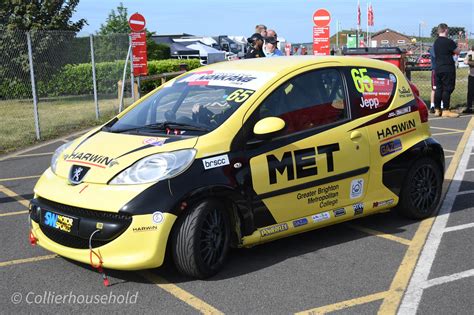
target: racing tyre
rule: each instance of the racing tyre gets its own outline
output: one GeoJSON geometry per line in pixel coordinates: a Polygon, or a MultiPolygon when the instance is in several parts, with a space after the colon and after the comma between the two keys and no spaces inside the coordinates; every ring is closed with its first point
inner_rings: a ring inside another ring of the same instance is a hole
{"type": "Polygon", "coordinates": [[[413,219],[423,219],[431,216],[436,209],[439,203],[442,191],[443,175],[440,167],[433,159],[427,158],[423,158],[416,161],[409,170],[406,177],[401,190],[400,199],[397,209],[398,213],[406,217],[413,219]]]}
{"type": "Polygon", "coordinates": [[[185,275],[202,279],[209,277],[217,273],[223,265],[229,249],[230,239],[230,219],[228,213],[220,202],[213,199],[209,199],[201,202],[187,210],[186,213],[178,218],[172,237],[172,247],[173,259],[179,272],[185,275]]]}

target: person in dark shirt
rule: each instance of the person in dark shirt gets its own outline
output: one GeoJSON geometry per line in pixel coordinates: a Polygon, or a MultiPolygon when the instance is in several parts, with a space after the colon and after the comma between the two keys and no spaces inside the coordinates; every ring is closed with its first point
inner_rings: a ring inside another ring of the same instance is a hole
{"type": "Polygon", "coordinates": [[[457,46],[455,42],[447,37],[448,33],[448,26],[442,22],[438,27],[438,34],[439,36],[434,43],[435,63],[436,64],[435,73],[436,88],[435,95],[435,116],[454,117],[459,117],[459,114],[453,113],[449,111],[450,103],[450,97],[455,88],[456,72],[455,63],[453,59],[453,54],[459,54],[460,50],[457,46]],[[443,111],[441,107],[441,101],[443,101],[444,108],[448,110],[443,111]]]}
{"type": "Polygon", "coordinates": [[[247,39],[248,43],[252,46],[248,49],[244,59],[265,57],[265,55],[262,48],[263,46],[264,40],[262,36],[258,33],[254,33],[251,37],[247,39]]]}

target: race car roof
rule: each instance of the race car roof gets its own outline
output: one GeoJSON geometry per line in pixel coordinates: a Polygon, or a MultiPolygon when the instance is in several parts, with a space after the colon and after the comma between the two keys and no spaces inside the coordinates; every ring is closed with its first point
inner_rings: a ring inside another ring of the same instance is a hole
{"type": "Polygon", "coordinates": [[[245,59],[233,61],[216,63],[208,66],[196,69],[195,71],[211,70],[224,71],[232,70],[249,71],[264,71],[282,74],[295,69],[312,65],[328,63],[352,66],[357,66],[374,67],[388,70],[394,72],[397,67],[387,62],[361,57],[335,56],[290,56],[286,57],[264,58],[245,59]]]}

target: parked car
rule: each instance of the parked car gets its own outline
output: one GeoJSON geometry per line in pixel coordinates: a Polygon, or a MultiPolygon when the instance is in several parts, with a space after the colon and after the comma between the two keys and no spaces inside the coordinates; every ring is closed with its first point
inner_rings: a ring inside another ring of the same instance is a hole
{"type": "Polygon", "coordinates": [[[423,54],[417,59],[416,66],[421,67],[431,67],[431,55],[429,54],[423,54]]]}
{"type": "Polygon", "coordinates": [[[460,52],[459,56],[458,56],[456,65],[458,68],[462,68],[469,67],[468,65],[464,63],[464,59],[466,58],[468,52],[467,51],[464,51],[460,52]]]}
{"type": "Polygon", "coordinates": [[[307,231],[381,212],[394,207],[401,215],[414,219],[423,219],[432,215],[440,202],[444,170],[443,147],[431,137],[428,121],[428,110],[415,87],[396,66],[386,62],[360,57],[323,57],[304,56],[252,59],[217,63],[188,72],[162,85],[105,124],[58,148],[52,157],[51,164],[36,184],[30,207],[30,241],[69,259],[113,269],[132,270],[154,268],[162,265],[168,248],[178,270],[189,277],[206,278],[218,272],[223,266],[230,248],[248,247],[307,231]]]}

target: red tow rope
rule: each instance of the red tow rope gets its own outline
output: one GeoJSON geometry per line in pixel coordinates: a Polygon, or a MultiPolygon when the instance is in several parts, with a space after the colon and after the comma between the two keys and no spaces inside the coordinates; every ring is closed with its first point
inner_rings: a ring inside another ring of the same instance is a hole
{"type": "Polygon", "coordinates": [[[92,239],[95,233],[100,232],[100,230],[95,230],[91,235],[89,239],[90,260],[90,265],[94,268],[98,270],[98,271],[101,275],[103,279],[103,283],[105,287],[109,287],[109,281],[105,273],[102,268],[103,262],[101,255],[95,252],[92,248],[92,239]],[[99,261],[99,262],[96,266],[93,262],[93,254],[96,256],[99,261]]]}

